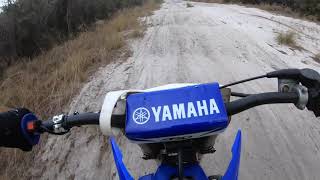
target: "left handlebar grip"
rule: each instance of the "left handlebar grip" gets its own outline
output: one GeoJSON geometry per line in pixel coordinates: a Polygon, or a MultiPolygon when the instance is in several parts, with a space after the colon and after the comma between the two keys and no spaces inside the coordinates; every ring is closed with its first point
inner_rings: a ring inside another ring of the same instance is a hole
{"type": "Polygon", "coordinates": [[[37,120],[37,118],[33,113],[28,110],[24,108],[19,108],[6,112],[0,113],[0,140],[1,138],[0,146],[5,147],[15,148],[19,148],[23,150],[24,151],[28,151],[32,150],[33,145],[36,145],[39,141],[40,136],[37,134],[29,133],[27,129],[27,125],[29,122],[33,122],[37,120]]]}

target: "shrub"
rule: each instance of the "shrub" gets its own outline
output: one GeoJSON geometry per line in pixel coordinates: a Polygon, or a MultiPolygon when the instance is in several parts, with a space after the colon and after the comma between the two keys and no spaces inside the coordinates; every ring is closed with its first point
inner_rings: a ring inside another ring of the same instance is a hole
{"type": "Polygon", "coordinates": [[[125,45],[124,32],[129,31],[139,31],[143,32],[144,29],[139,22],[138,18],[144,16],[154,9],[158,7],[158,4],[151,0],[145,3],[142,7],[138,7],[122,10],[114,15],[111,20],[100,22],[100,24],[88,31],[80,33],[77,37],[58,46],[31,59],[27,58],[20,58],[18,62],[6,69],[2,79],[0,79],[0,106],[11,107],[27,107],[35,111],[42,116],[47,115],[52,115],[53,112],[63,111],[64,107],[81,86],[81,83],[85,81],[90,74],[90,70],[96,68],[100,65],[109,63],[115,56],[116,51],[125,45]]]}
{"type": "Polygon", "coordinates": [[[128,7],[142,4],[143,0],[66,0],[16,0],[13,4],[9,4],[3,8],[3,14],[14,22],[14,30],[9,31],[14,37],[14,42],[8,44],[15,44],[16,55],[30,57],[39,54],[45,50],[50,48],[59,42],[59,44],[68,39],[73,39],[78,32],[85,30],[87,30],[91,24],[100,19],[110,18],[117,11],[128,7]]]}
{"type": "MultiPolygon", "coordinates": [[[[6,111],[6,107],[27,107],[36,113],[39,117],[46,118],[54,114],[68,110],[68,106],[66,106],[82,86],[82,83],[88,79],[91,73],[99,67],[103,66],[124,53],[129,53],[125,49],[120,49],[125,43],[123,36],[125,31],[132,31],[140,24],[139,17],[144,16],[154,9],[159,7],[159,4],[153,3],[158,0],[149,0],[141,7],[129,8],[116,13],[109,20],[97,23],[95,27],[85,32],[78,33],[78,36],[47,51],[42,53],[38,56],[31,59],[27,58],[19,58],[15,64],[5,69],[3,76],[0,80],[0,110],[6,111]],[[122,22],[121,27],[115,22],[122,22]]],[[[46,136],[43,136],[40,144],[33,151],[28,153],[18,150],[6,149],[4,148],[0,149],[0,179],[33,179],[41,176],[42,172],[34,169],[34,158],[37,153],[43,153],[43,144],[46,143],[46,136]]]]}
{"type": "Polygon", "coordinates": [[[293,47],[297,47],[296,40],[296,35],[297,37],[296,33],[292,32],[293,31],[289,31],[287,32],[283,32],[278,34],[277,39],[277,41],[279,44],[286,45],[293,47]]]}
{"type": "MultiPolygon", "coordinates": [[[[252,4],[259,5],[256,7],[260,8],[264,6],[269,9],[273,10],[274,12],[274,8],[278,9],[279,11],[278,12],[286,11],[286,15],[288,11],[292,15],[294,11],[295,12],[301,16],[311,20],[316,20],[320,21],[320,1],[318,0],[222,0],[226,3],[237,3],[252,4]],[[268,8],[267,5],[271,5],[268,8]]],[[[206,0],[197,0],[200,1],[208,1],[206,0]]]]}
{"type": "Polygon", "coordinates": [[[320,63],[320,53],[316,54],[315,54],[313,58],[313,59],[319,63],[320,63]]]}
{"type": "Polygon", "coordinates": [[[186,5],[188,8],[193,7],[195,7],[190,3],[188,2],[186,5]]]}
{"type": "Polygon", "coordinates": [[[130,38],[135,38],[142,37],[144,33],[144,31],[140,29],[136,29],[132,31],[129,35],[130,38]]]}

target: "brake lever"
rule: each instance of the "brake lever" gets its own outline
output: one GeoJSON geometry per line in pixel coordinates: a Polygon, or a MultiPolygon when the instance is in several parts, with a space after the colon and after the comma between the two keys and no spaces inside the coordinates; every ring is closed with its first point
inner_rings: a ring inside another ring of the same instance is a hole
{"type": "Polygon", "coordinates": [[[320,84],[320,74],[316,71],[315,70],[306,68],[307,69],[286,69],[275,71],[266,74],[267,78],[289,79],[294,79],[299,81],[303,85],[307,87],[308,88],[312,88],[315,86],[319,86],[320,84]]]}

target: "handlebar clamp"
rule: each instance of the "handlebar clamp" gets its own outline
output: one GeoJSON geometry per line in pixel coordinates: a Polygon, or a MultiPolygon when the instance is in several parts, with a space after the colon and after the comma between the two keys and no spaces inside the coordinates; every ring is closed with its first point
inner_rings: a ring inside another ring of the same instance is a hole
{"type": "Polygon", "coordinates": [[[299,100],[298,101],[295,105],[298,109],[302,110],[305,109],[308,103],[309,96],[308,93],[308,89],[305,87],[301,85],[296,85],[298,86],[294,86],[296,87],[294,88],[296,92],[297,92],[299,96],[299,100]]]}
{"type": "Polygon", "coordinates": [[[308,88],[300,84],[299,81],[292,79],[279,79],[278,82],[278,86],[279,92],[294,92],[298,94],[299,98],[297,102],[295,104],[296,107],[301,110],[305,109],[308,103],[309,96],[308,93],[308,88]]]}
{"type": "Polygon", "coordinates": [[[303,87],[304,86],[307,87],[308,95],[308,102],[306,106],[308,110],[313,111],[313,112],[318,118],[320,115],[320,110],[319,106],[320,102],[320,75],[317,71],[310,69],[283,69],[285,70],[280,70],[268,73],[267,73],[266,77],[270,78],[287,79],[295,80],[301,83],[303,87]]]}
{"type": "Polygon", "coordinates": [[[64,133],[70,131],[67,129],[65,129],[63,125],[64,125],[65,117],[65,115],[63,114],[59,115],[57,115],[52,118],[53,124],[53,131],[56,133],[64,133]]]}

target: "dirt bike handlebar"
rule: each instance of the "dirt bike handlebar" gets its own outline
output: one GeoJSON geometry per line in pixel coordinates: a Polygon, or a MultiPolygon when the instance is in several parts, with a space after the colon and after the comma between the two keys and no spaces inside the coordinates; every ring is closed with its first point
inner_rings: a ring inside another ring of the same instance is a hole
{"type": "MultiPolygon", "coordinates": [[[[313,111],[316,116],[320,116],[320,110],[319,106],[320,102],[320,75],[318,72],[311,69],[284,69],[282,70],[274,71],[261,76],[254,77],[225,85],[220,87],[220,89],[230,86],[261,78],[278,78],[279,84],[279,92],[271,92],[256,94],[247,94],[232,92],[232,94],[243,98],[230,102],[226,102],[225,105],[228,117],[239,113],[245,110],[261,105],[268,104],[291,103],[295,104],[297,108],[302,109],[306,107],[311,111],[313,111]]],[[[36,127],[35,131],[40,132],[48,132],[54,134],[63,134],[69,131],[69,129],[75,126],[88,125],[98,125],[99,121],[100,113],[85,113],[81,114],[76,114],[67,116],[65,115],[54,116],[53,119],[44,122],[40,121],[36,121],[34,126],[29,127],[36,127]]],[[[111,127],[121,128],[125,128],[126,115],[112,115],[111,122],[111,127]]]]}
{"type": "MultiPolygon", "coordinates": [[[[287,103],[291,103],[295,104],[299,98],[299,94],[292,92],[287,93],[275,92],[270,92],[266,93],[254,94],[231,102],[225,103],[225,105],[228,116],[232,116],[241,112],[260,105],[271,104],[287,103]]],[[[99,125],[99,121],[100,113],[98,112],[94,113],[93,112],[89,113],[76,114],[72,115],[55,116],[51,119],[43,122],[38,126],[41,130],[41,132],[48,132],[54,134],[63,134],[73,127],[77,126],[88,125],[99,125]],[[61,128],[67,130],[61,132],[53,130],[57,129],[56,125],[60,123],[61,121],[61,128]]],[[[119,128],[123,129],[125,126],[126,115],[112,115],[111,122],[111,127],[119,128]]]]}
{"type": "Polygon", "coordinates": [[[241,112],[260,105],[271,104],[287,103],[291,103],[295,104],[298,100],[300,96],[296,93],[292,92],[285,93],[275,92],[266,92],[268,93],[255,94],[248,96],[245,97],[225,104],[226,110],[228,115],[231,116],[237,114],[241,112]]]}
{"type": "MultiPolygon", "coordinates": [[[[71,128],[75,126],[88,125],[99,125],[99,119],[100,113],[94,113],[90,112],[92,113],[85,113],[79,114],[77,113],[73,115],[65,116],[64,117],[64,125],[62,125],[66,128],[71,128]]],[[[53,127],[54,123],[52,120],[42,122],[44,123],[42,124],[48,128],[49,128],[53,127]]]]}
{"type": "Polygon", "coordinates": [[[66,133],[73,127],[75,127],[85,125],[99,125],[99,121],[100,113],[98,112],[96,113],[90,112],[86,113],[76,113],[72,115],[59,115],[55,116],[51,119],[44,121],[39,120],[34,122],[35,131],[39,133],[47,132],[52,134],[61,135],[66,133]]]}
{"type": "MultiPolygon", "coordinates": [[[[273,104],[287,103],[291,103],[295,104],[298,100],[300,96],[296,93],[292,92],[288,93],[272,92],[266,92],[268,93],[263,93],[250,95],[240,99],[232,101],[232,102],[225,103],[225,106],[228,116],[231,116],[237,114],[241,112],[260,105],[273,104]]],[[[125,115],[114,115],[112,116],[111,125],[113,127],[120,128],[124,128],[125,126],[125,115]]]]}

